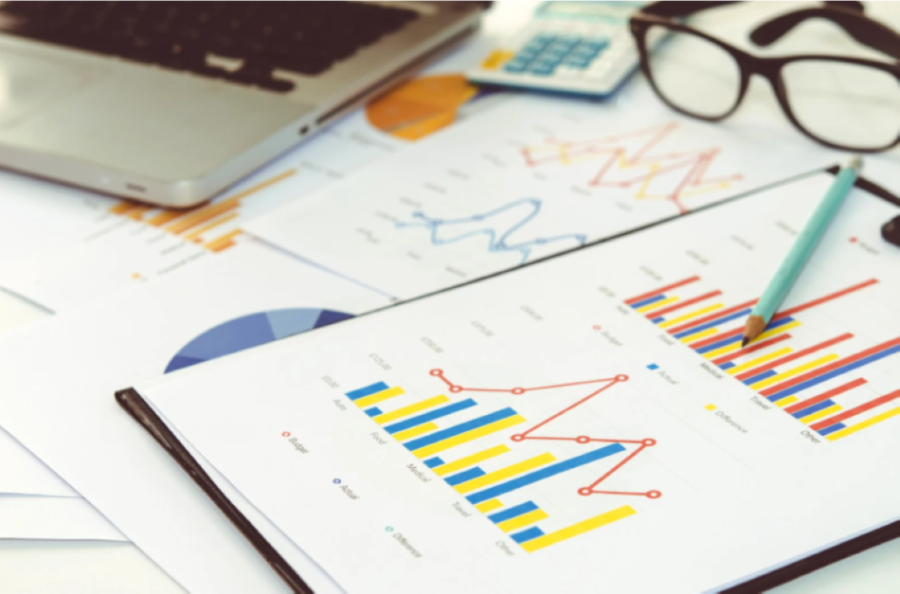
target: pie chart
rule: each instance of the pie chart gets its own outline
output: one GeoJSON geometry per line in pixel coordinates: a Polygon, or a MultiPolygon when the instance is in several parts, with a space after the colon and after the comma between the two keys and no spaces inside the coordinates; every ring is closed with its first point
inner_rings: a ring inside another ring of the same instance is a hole
{"type": "Polygon", "coordinates": [[[165,374],[220,357],[354,317],[350,314],[331,310],[314,308],[288,308],[256,313],[236,318],[211,328],[193,339],[172,358],[165,369],[165,374]]]}

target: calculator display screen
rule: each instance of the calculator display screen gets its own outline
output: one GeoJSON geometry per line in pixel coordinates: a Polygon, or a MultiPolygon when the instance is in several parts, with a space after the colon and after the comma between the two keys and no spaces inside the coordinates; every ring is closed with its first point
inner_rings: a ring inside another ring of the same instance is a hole
{"type": "Polygon", "coordinates": [[[539,12],[542,16],[553,17],[564,17],[591,18],[615,21],[626,20],[635,12],[647,3],[645,2],[630,2],[626,1],[604,2],[585,2],[563,1],[561,2],[548,2],[542,5],[539,12]]]}

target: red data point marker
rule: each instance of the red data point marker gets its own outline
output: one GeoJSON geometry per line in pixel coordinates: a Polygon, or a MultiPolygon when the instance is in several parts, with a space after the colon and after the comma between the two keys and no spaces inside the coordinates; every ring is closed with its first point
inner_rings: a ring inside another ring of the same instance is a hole
{"type": "Polygon", "coordinates": [[[292,434],[291,433],[287,431],[283,431],[285,432],[282,432],[282,436],[284,437],[288,437],[292,434]]]}

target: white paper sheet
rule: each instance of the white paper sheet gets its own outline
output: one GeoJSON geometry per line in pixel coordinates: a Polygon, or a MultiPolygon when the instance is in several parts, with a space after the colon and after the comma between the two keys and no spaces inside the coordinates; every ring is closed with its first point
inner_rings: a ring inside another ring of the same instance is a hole
{"type": "MultiPolygon", "coordinates": [[[[10,395],[9,407],[0,405],[0,415],[6,428],[19,439],[29,433],[23,443],[63,477],[179,583],[194,592],[277,591],[284,587],[269,567],[168,455],[114,402],[113,393],[139,379],[212,357],[222,351],[258,343],[322,322],[384,306],[388,299],[272,250],[250,243],[224,258],[211,259],[181,272],[93,303],[58,317],[0,347],[0,398],[10,395]]],[[[307,560],[302,573],[319,590],[334,591],[327,577],[307,560]]],[[[294,560],[304,558],[297,547],[285,553],[294,560]]]]}
{"type": "Polygon", "coordinates": [[[13,438],[4,430],[0,428],[0,494],[39,495],[54,497],[78,497],[77,493],[34,455],[13,438]]]}
{"type": "Polygon", "coordinates": [[[65,540],[87,540],[127,542],[128,539],[90,505],[87,501],[78,498],[7,495],[0,495],[0,539],[65,540]]]}
{"type": "Polygon", "coordinates": [[[351,592],[709,592],[897,519],[900,476],[893,456],[900,445],[900,341],[896,305],[900,251],[881,240],[878,227],[900,207],[860,191],[853,192],[766,334],[740,351],[741,330],[753,300],[765,285],[833,178],[819,175],[667,223],[651,230],[304,336],[139,387],[193,445],[253,503],[351,592]]]}

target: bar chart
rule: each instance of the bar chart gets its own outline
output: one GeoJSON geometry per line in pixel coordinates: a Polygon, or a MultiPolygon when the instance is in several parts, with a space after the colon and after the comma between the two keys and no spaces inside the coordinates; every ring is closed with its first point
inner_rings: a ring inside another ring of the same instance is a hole
{"type": "Polygon", "coordinates": [[[262,181],[238,193],[215,202],[188,209],[174,209],[158,208],[126,200],[122,200],[109,208],[111,214],[123,216],[136,221],[142,222],[151,227],[161,229],[192,243],[199,245],[212,252],[220,252],[234,246],[236,238],[242,231],[236,226],[242,201],[262,190],[273,186],[297,173],[296,169],[291,168],[262,181]]]}
{"type": "Polygon", "coordinates": [[[409,394],[402,388],[379,382],[345,393],[355,405],[479,511],[527,552],[533,552],[613,523],[637,513],[632,505],[622,505],[576,521],[550,530],[539,524],[555,520],[534,498],[528,487],[600,461],[607,462],[596,479],[569,495],[581,496],[612,495],[656,499],[663,495],[658,490],[626,491],[606,489],[604,483],[647,448],[657,445],[655,439],[618,439],[588,435],[567,435],[553,432],[551,423],[628,379],[624,374],[610,378],[526,388],[468,388],[449,381],[441,369],[432,369],[430,375],[443,383],[447,393],[460,395],[455,398],[442,394],[420,399],[409,394]],[[584,395],[558,412],[536,423],[531,423],[513,407],[491,409],[470,398],[462,398],[463,393],[500,393],[518,396],[531,392],[584,386],[584,395]],[[587,451],[568,456],[546,452],[523,456],[514,445],[529,440],[573,443],[586,446],[587,451]],[[457,453],[466,444],[472,445],[461,454],[457,453]]]}
{"type": "Polygon", "coordinates": [[[834,333],[809,344],[791,333],[801,328],[803,315],[817,308],[832,307],[839,311],[840,301],[876,290],[879,285],[878,279],[869,278],[782,310],[774,316],[764,333],[746,347],[741,349],[743,325],[757,299],[752,299],[733,305],[725,301],[722,290],[706,289],[700,276],[692,276],[624,300],[626,305],[690,348],[724,373],[739,381],[829,441],[835,441],[864,430],[900,414],[900,388],[884,393],[867,389],[868,380],[861,375],[874,364],[900,352],[900,337],[865,345],[865,339],[849,331],[834,333]]]}

